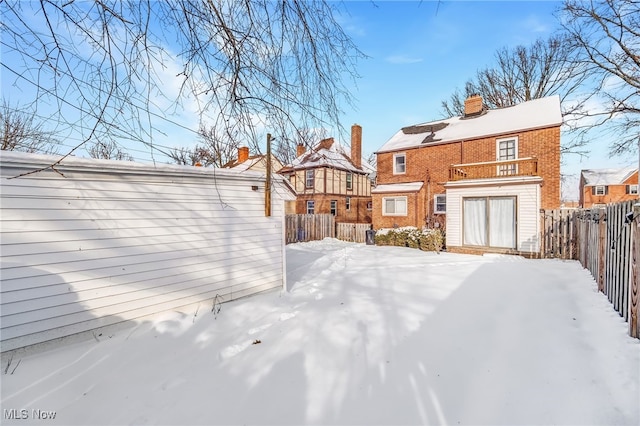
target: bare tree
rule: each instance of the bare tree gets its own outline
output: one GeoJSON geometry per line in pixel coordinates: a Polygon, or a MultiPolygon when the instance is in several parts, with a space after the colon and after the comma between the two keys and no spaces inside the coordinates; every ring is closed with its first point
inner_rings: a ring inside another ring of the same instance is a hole
{"type": "Polygon", "coordinates": [[[88,150],[89,154],[92,158],[101,159],[110,159],[124,161],[133,161],[133,157],[125,151],[113,141],[98,141],[93,144],[88,150]]]}
{"type": "Polygon", "coordinates": [[[176,164],[194,166],[198,165],[206,167],[214,165],[217,166],[216,160],[207,149],[198,145],[193,148],[188,148],[184,147],[174,148],[167,153],[170,159],[176,164]]]}
{"type": "Polygon", "coordinates": [[[229,133],[229,129],[220,129],[213,126],[209,126],[201,124],[198,131],[198,137],[202,144],[196,147],[195,152],[200,151],[199,157],[209,157],[208,163],[217,167],[221,167],[237,157],[238,147],[244,145],[236,135],[230,137],[229,133]]]}
{"type": "MultiPolygon", "coordinates": [[[[464,111],[464,101],[470,94],[480,94],[487,108],[501,108],[552,95],[560,95],[563,116],[570,116],[583,109],[585,100],[580,98],[579,89],[587,77],[581,64],[571,60],[572,51],[563,35],[555,35],[546,40],[539,39],[530,46],[504,47],[496,52],[494,65],[477,72],[475,78],[466,82],[464,91],[456,90],[449,99],[442,102],[443,111],[447,116],[462,115],[464,111]]],[[[585,141],[579,138],[570,138],[562,147],[564,153],[581,153],[585,141]]]]}
{"type": "Polygon", "coordinates": [[[341,4],[325,0],[292,1],[252,0],[168,0],[160,1],[120,0],[66,1],[43,0],[36,2],[5,0],[1,5],[3,17],[1,22],[3,57],[3,77],[31,97],[31,103],[57,127],[66,129],[82,140],[68,154],[90,141],[110,140],[133,141],[144,144],[154,153],[153,142],[163,124],[172,120],[169,101],[180,100],[213,126],[225,132],[225,141],[249,144],[257,151],[263,142],[261,133],[271,132],[275,136],[296,134],[296,129],[324,126],[340,127],[340,106],[352,101],[344,79],[356,78],[356,61],[363,56],[339,25],[336,17],[341,4]],[[179,91],[171,94],[172,86],[179,91]]]}
{"type": "Polygon", "coordinates": [[[3,101],[0,111],[0,132],[1,150],[51,154],[56,152],[59,143],[55,138],[53,132],[44,131],[42,122],[37,121],[35,114],[26,111],[11,107],[7,101],[3,101]]]}
{"type": "Polygon", "coordinates": [[[596,128],[606,128],[606,131],[613,134],[610,150],[612,155],[626,154],[636,150],[640,131],[640,3],[636,0],[600,0],[590,1],[566,0],[561,10],[562,25],[568,34],[569,48],[575,51],[574,61],[582,67],[594,82],[591,103],[599,106],[579,114],[583,123],[580,127],[586,131],[596,128]]]}
{"type": "Polygon", "coordinates": [[[576,91],[581,83],[585,78],[579,66],[570,60],[571,51],[567,47],[566,40],[560,36],[554,36],[546,40],[540,39],[530,46],[518,46],[514,48],[504,47],[496,52],[494,65],[477,72],[474,79],[467,81],[463,92],[457,91],[447,100],[442,102],[443,111],[449,116],[460,115],[464,113],[464,101],[470,94],[478,94],[482,96],[486,106],[490,108],[499,108],[511,106],[527,101],[556,94],[560,95],[562,101],[570,98],[576,91]]]}

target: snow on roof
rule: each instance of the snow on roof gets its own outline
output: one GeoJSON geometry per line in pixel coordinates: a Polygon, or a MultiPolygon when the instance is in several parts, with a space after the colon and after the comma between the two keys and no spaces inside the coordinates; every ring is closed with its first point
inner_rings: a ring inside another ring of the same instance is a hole
{"type": "Polygon", "coordinates": [[[265,156],[260,155],[258,156],[251,157],[242,163],[238,163],[237,158],[223,167],[227,168],[231,168],[238,171],[245,171],[250,169],[256,164],[260,162],[265,156]]]}
{"type": "Polygon", "coordinates": [[[522,103],[514,106],[490,110],[483,114],[472,118],[456,117],[419,124],[401,129],[384,144],[377,152],[387,152],[433,144],[438,144],[471,139],[493,135],[512,133],[518,131],[562,125],[562,119],[559,96],[555,95],[522,103]]]}
{"type": "Polygon", "coordinates": [[[380,184],[370,192],[374,193],[381,193],[412,192],[416,192],[420,190],[423,186],[423,182],[418,182],[401,183],[391,184],[380,184]]]}
{"type": "Polygon", "coordinates": [[[327,167],[349,171],[353,172],[371,174],[376,169],[365,161],[361,159],[361,168],[357,168],[352,162],[348,151],[338,143],[334,141],[327,149],[326,145],[323,141],[310,152],[306,152],[298,157],[291,163],[285,166],[284,169],[295,170],[319,167],[327,167]]]}
{"type": "Polygon", "coordinates": [[[622,184],[639,169],[629,166],[631,167],[603,169],[586,169],[581,171],[581,175],[585,186],[608,185],[613,185],[622,184]]]}

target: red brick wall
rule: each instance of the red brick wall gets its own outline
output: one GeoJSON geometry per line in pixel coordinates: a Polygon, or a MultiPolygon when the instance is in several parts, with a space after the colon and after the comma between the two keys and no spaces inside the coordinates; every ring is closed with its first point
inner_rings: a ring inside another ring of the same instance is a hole
{"type": "Polygon", "coordinates": [[[373,224],[376,228],[389,227],[391,223],[396,223],[400,226],[409,225],[421,227],[427,218],[440,221],[441,215],[432,215],[434,195],[444,193],[445,189],[442,184],[448,181],[449,165],[496,161],[496,139],[518,136],[518,158],[538,157],[538,175],[543,178],[541,193],[541,207],[547,209],[560,208],[560,127],[550,128],[489,137],[466,141],[409,149],[402,151],[382,153],[377,155],[377,184],[412,182],[425,182],[421,191],[416,197],[416,205],[413,209],[410,202],[408,207],[409,215],[405,217],[382,217],[382,194],[374,194],[373,224]],[[406,174],[393,175],[393,155],[402,152],[406,153],[406,174]]]}
{"type": "Polygon", "coordinates": [[[581,185],[581,197],[582,207],[588,208],[596,204],[606,204],[638,199],[638,194],[626,194],[626,185],[638,184],[638,174],[637,172],[631,176],[622,185],[607,185],[607,195],[593,195],[592,190],[593,186],[585,186],[581,185]]]}

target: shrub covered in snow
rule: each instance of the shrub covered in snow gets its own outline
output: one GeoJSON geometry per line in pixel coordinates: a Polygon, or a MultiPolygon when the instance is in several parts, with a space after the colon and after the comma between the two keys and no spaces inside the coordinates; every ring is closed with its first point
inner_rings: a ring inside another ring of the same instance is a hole
{"type": "Polygon", "coordinates": [[[416,248],[426,251],[441,251],[444,245],[444,235],[442,231],[438,229],[420,229],[410,226],[395,228],[384,228],[377,231],[375,237],[375,241],[376,245],[389,246],[396,246],[416,248]]]}

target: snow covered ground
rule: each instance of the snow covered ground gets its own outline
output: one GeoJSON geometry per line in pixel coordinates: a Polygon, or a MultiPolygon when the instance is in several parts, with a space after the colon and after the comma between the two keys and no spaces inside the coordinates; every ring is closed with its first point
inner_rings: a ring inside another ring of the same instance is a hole
{"type": "Polygon", "coordinates": [[[509,256],[475,256],[428,253],[413,249],[369,246],[326,240],[287,246],[289,292],[273,292],[223,305],[216,316],[206,306],[192,312],[174,313],[107,337],[70,345],[13,361],[6,375],[2,365],[2,424],[114,424],[181,424],[363,424],[512,425],[527,424],[640,425],[640,342],[627,336],[627,326],[597,289],[592,277],[576,262],[525,259],[509,256]],[[54,419],[40,420],[33,418],[43,414],[54,419]]]}

